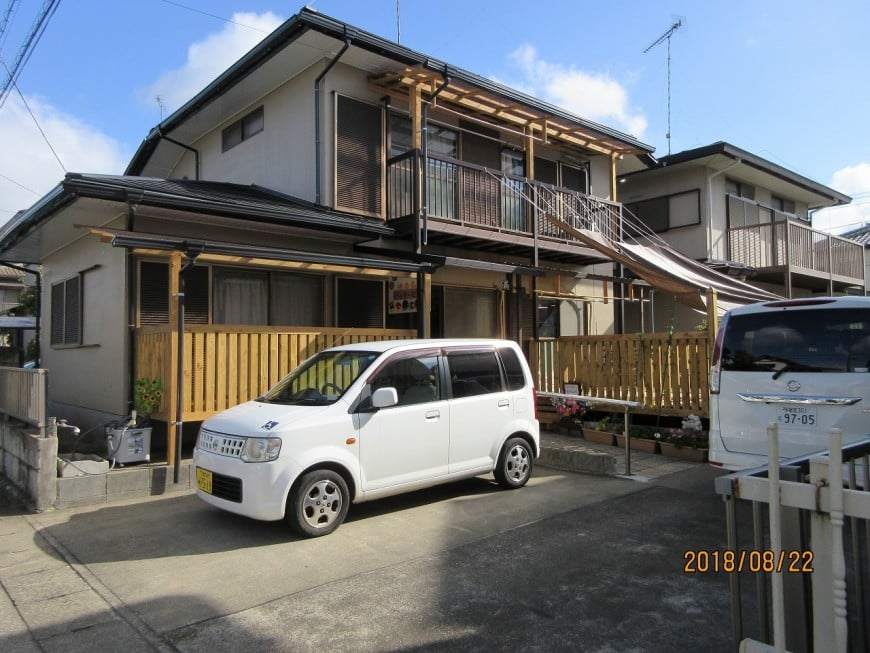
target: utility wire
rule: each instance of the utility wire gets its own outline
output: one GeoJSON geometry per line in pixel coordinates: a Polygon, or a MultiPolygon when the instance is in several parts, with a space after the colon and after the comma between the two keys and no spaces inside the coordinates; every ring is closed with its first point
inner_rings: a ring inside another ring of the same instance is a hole
{"type": "Polygon", "coordinates": [[[38,197],[41,197],[41,194],[7,176],[0,173],[0,177],[19,187],[24,190],[28,191],[38,197]]]}
{"type": "Polygon", "coordinates": [[[183,9],[210,17],[221,21],[263,33],[267,34],[270,32],[258,28],[213,14],[170,0],[160,0],[163,2],[174,6],[183,9]]]}
{"type": "MultiPolygon", "coordinates": [[[[51,144],[47,136],[43,130],[39,122],[20,90],[17,84],[13,81],[11,86],[15,89],[23,104],[27,110],[47,145],[65,173],[66,175],[67,171],[59,156],[51,144]]],[[[0,56],[0,62],[8,73],[9,69],[4,59],[0,56]]]]}
{"type": "Polygon", "coordinates": [[[46,0],[41,12],[37,18],[29,35],[21,47],[11,70],[7,66],[8,77],[3,87],[0,91],[0,109],[4,105],[10,88],[14,85],[21,70],[26,64],[43,34],[48,23],[59,5],[60,0],[46,0]]]}

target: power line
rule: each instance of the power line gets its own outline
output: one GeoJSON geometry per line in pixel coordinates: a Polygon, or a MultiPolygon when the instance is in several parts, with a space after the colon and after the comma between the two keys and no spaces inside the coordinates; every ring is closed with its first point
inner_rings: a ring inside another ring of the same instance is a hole
{"type": "Polygon", "coordinates": [[[46,0],[32,28],[30,33],[22,45],[10,71],[7,66],[8,77],[0,93],[0,109],[4,105],[10,89],[15,83],[20,72],[29,59],[33,51],[41,38],[50,19],[56,10],[60,0],[46,0]]]}
{"type": "Polygon", "coordinates": [[[170,0],[160,0],[163,2],[179,8],[210,17],[221,21],[256,31],[266,34],[270,33],[265,30],[242,23],[213,14],[170,0]]]}

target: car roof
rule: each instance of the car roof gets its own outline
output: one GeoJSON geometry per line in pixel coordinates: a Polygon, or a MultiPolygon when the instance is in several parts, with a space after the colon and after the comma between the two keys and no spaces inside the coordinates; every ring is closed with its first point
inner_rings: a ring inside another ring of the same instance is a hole
{"type": "Polygon", "coordinates": [[[843,309],[847,308],[864,309],[870,308],[870,297],[854,296],[838,296],[836,297],[816,297],[796,298],[751,304],[732,309],[729,313],[733,315],[738,315],[789,309],[819,309],[832,308],[843,309]]]}
{"type": "Polygon", "coordinates": [[[515,342],[509,340],[480,338],[444,338],[440,339],[413,339],[387,340],[364,342],[335,346],[328,350],[353,351],[365,351],[381,353],[396,349],[406,349],[450,347],[475,347],[488,346],[492,347],[517,346],[515,342]]]}

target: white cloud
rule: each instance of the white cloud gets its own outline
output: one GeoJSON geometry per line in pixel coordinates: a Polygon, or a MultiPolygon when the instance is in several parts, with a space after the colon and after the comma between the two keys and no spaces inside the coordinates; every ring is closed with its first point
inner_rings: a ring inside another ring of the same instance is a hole
{"type": "Polygon", "coordinates": [[[122,174],[129,157],[119,142],[77,118],[66,114],[38,98],[28,97],[27,103],[64,166],[60,165],[19,97],[13,93],[8,98],[0,113],[0,142],[4,143],[0,151],[0,226],[19,210],[27,209],[62,180],[65,171],[116,174],[122,174]]]}
{"type": "Polygon", "coordinates": [[[605,75],[590,74],[574,67],[549,62],[539,57],[534,46],[524,44],[517,49],[509,56],[520,69],[524,77],[518,82],[510,84],[544,99],[584,118],[619,128],[642,140],[648,121],[643,114],[633,109],[630,105],[627,92],[620,83],[605,75]]]}
{"type": "Polygon", "coordinates": [[[169,113],[178,108],[216,78],[282,23],[283,19],[269,11],[263,14],[240,12],[234,14],[230,22],[220,31],[190,45],[187,54],[187,61],[179,68],[165,72],[154,82],[140,91],[141,99],[145,104],[153,107],[155,97],[159,95],[169,113]]]}
{"type": "Polygon", "coordinates": [[[870,163],[863,162],[843,168],[835,172],[829,185],[833,188],[854,197],[852,203],[846,206],[821,210],[813,214],[813,226],[818,229],[827,231],[840,232],[859,226],[863,223],[870,223],[870,163]]]}

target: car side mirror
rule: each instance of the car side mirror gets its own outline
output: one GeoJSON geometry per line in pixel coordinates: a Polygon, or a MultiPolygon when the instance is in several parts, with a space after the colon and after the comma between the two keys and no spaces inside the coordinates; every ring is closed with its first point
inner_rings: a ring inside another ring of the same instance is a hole
{"type": "Polygon", "coordinates": [[[376,389],[373,394],[371,400],[373,408],[378,409],[394,406],[398,404],[398,396],[396,388],[392,387],[384,387],[376,389]]]}

